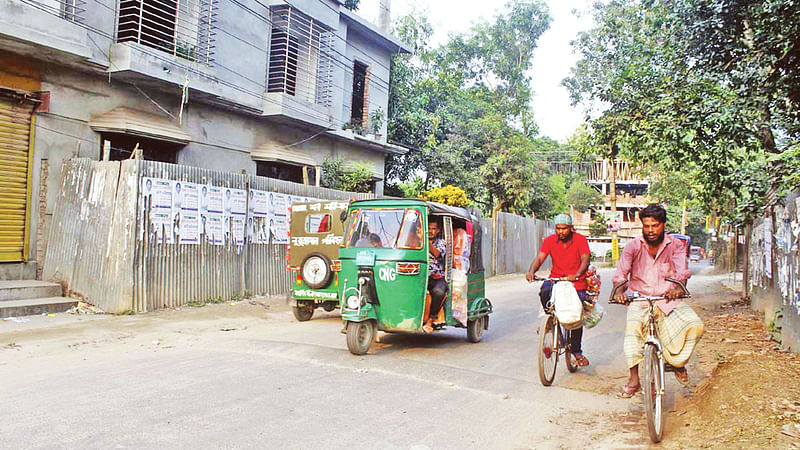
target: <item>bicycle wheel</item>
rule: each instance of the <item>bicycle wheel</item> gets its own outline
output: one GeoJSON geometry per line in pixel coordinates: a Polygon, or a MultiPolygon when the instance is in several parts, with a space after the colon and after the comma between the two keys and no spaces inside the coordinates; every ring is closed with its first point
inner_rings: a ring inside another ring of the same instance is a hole
{"type": "Polygon", "coordinates": [[[539,353],[538,357],[539,375],[541,383],[545,386],[550,386],[554,378],[558,359],[558,334],[556,330],[556,324],[553,316],[547,315],[542,319],[539,331],[539,353]]]}
{"type": "Polygon", "coordinates": [[[655,443],[661,442],[665,420],[665,412],[663,408],[663,398],[662,373],[663,367],[655,346],[649,344],[645,345],[644,354],[643,395],[649,432],[651,440],[655,443]]]}
{"type": "Polygon", "coordinates": [[[560,327],[562,338],[562,347],[564,350],[564,354],[566,366],[567,370],[571,373],[574,373],[578,368],[573,358],[571,347],[569,344],[569,332],[562,327],[560,327]]]}

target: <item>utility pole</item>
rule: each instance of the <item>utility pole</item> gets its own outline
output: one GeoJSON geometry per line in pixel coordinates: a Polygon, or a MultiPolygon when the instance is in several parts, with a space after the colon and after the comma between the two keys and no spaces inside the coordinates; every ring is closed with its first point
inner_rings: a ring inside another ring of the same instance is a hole
{"type": "Polygon", "coordinates": [[[686,234],[687,212],[687,199],[685,198],[683,199],[682,210],[681,229],[680,233],[685,235],[686,234]]]}
{"type": "MultiPolygon", "coordinates": [[[[617,212],[616,203],[616,156],[612,145],[612,152],[610,168],[610,192],[611,214],[612,219],[616,224],[616,210],[617,212]]],[[[612,260],[615,266],[619,259],[619,253],[618,232],[616,226],[612,230],[612,260]]]]}

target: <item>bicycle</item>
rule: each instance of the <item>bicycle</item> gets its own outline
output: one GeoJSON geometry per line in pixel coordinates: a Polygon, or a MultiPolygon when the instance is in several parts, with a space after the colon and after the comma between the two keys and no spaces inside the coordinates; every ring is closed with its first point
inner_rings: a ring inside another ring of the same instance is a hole
{"type": "MultiPolygon", "coordinates": [[[[542,319],[539,329],[539,348],[538,357],[539,375],[541,383],[545,386],[550,386],[554,379],[558,361],[558,356],[563,354],[565,359],[567,369],[570,373],[574,373],[577,369],[577,365],[573,362],[571,349],[566,335],[566,331],[560,323],[555,314],[554,299],[552,294],[547,306],[544,309],[545,315],[542,319]]],[[[548,278],[534,277],[533,281],[552,281],[554,287],[557,282],[568,282],[567,278],[548,278]]]]}
{"type": "MultiPolygon", "coordinates": [[[[665,392],[665,373],[673,368],[665,363],[660,342],[657,331],[656,323],[655,302],[667,298],[663,296],[642,296],[636,291],[626,297],[626,303],[616,301],[615,296],[618,289],[628,284],[626,282],[613,287],[608,304],[627,304],[633,302],[648,302],[648,334],[645,341],[643,350],[644,358],[644,372],[642,376],[642,391],[650,438],[655,443],[661,442],[666,415],[663,404],[663,399],[665,392]]],[[[666,280],[674,283],[681,287],[683,294],[680,298],[692,297],[685,285],[677,280],[666,278],[666,280]]]]}

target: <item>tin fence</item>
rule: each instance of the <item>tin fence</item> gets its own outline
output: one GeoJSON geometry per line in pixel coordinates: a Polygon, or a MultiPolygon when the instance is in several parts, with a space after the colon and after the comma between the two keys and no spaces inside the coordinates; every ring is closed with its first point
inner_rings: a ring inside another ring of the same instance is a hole
{"type": "MultiPolygon", "coordinates": [[[[276,244],[276,233],[265,239],[256,237],[251,230],[265,227],[265,218],[247,216],[240,219],[238,236],[233,218],[220,225],[225,237],[214,235],[209,225],[201,227],[197,215],[193,220],[194,240],[184,241],[184,227],[190,222],[182,215],[174,218],[172,209],[163,221],[158,220],[160,200],[151,186],[154,179],[167,183],[171,193],[176,185],[215,188],[237,192],[244,197],[246,211],[251,212],[252,193],[271,193],[296,197],[331,200],[370,199],[373,194],[359,194],[303,185],[274,179],[150,161],[132,160],[120,162],[74,159],[66,162],[62,174],[62,185],[54,212],[43,268],[43,279],[60,282],[70,295],[84,298],[108,312],[142,312],[188,304],[237,299],[252,295],[282,295],[287,293],[293,276],[286,270],[286,245],[276,244]]],[[[493,254],[492,248],[495,243],[493,219],[482,219],[482,244],[484,265],[487,275],[524,272],[538,251],[542,238],[552,231],[552,225],[543,221],[502,213],[497,218],[497,252],[493,254]]]]}

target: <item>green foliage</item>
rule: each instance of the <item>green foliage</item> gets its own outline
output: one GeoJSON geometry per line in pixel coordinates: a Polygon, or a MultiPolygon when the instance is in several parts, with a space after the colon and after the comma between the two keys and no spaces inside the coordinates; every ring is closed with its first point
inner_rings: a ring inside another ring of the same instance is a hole
{"type": "Polygon", "coordinates": [[[567,199],[567,181],[564,175],[557,174],[550,176],[551,202],[552,209],[556,214],[561,213],[565,213],[569,211],[569,205],[567,199]]]}
{"type": "Polygon", "coordinates": [[[342,159],[334,158],[326,158],[322,165],[321,186],[329,188],[352,192],[370,192],[372,187],[372,172],[368,163],[361,162],[357,162],[347,167],[342,159]]]}
{"type": "Polygon", "coordinates": [[[598,215],[589,225],[589,232],[591,236],[603,236],[607,235],[607,226],[605,218],[601,215],[598,215]]]}
{"type": "Polygon", "coordinates": [[[431,201],[441,203],[452,206],[464,207],[469,205],[470,203],[464,190],[458,187],[450,185],[442,187],[437,187],[425,192],[421,193],[420,198],[427,201],[431,201]]]}
{"type": "Polygon", "coordinates": [[[423,191],[435,186],[451,184],[463,188],[471,200],[487,212],[500,203],[506,209],[518,211],[544,210],[549,201],[535,196],[550,191],[548,182],[535,174],[532,138],[535,132],[531,109],[530,69],[537,40],[550,24],[546,5],[540,0],[511,0],[491,22],[481,22],[465,33],[452,35],[447,43],[437,48],[428,47],[433,30],[428,20],[420,14],[399,18],[394,33],[416,51],[411,55],[399,55],[391,62],[388,139],[412,149],[407,155],[390,155],[386,165],[387,192],[403,191],[398,186],[421,175],[423,191]]]}
{"type": "Polygon", "coordinates": [[[691,188],[694,198],[707,208],[736,221],[746,221],[760,214],[769,193],[797,187],[800,181],[795,143],[800,136],[800,77],[794,69],[800,62],[800,49],[796,44],[800,35],[800,3],[792,1],[772,1],[752,2],[721,0],[613,0],[596,4],[594,11],[595,28],[581,34],[573,45],[582,57],[564,83],[570,89],[574,103],[602,104],[604,109],[591,120],[591,142],[600,156],[616,155],[678,173],[691,174],[695,182],[691,188]]]}
{"type": "Polygon", "coordinates": [[[568,203],[572,205],[575,210],[582,212],[587,211],[593,207],[603,204],[603,197],[597,190],[587,185],[581,181],[577,180],[572,182],[566,194],[566,199],[568,203]]]}
{"type": "Polygon", "coordinates": [[[383,125],[385,118],[385,114],[382,108],[378,107],[378,108],[372,111],[369,115],[370,126],[373,132],[373,133],[377,134],[381,133],[383,125]]]}
{"type": "Polygon", "coordinates": [[[343,6],[348,9],[353,11],[357,11],[360,3],[360,0],[344,0],[344,2],[343,6]]]}
{"type": "Polygon", "coordinates": [[[423,181],[421,177],[417,176],[403,183],[398,184],[397,187],[399,190],[399,196],[405,198],[419,198],[422,192],[423,188],[423,181]]]}

